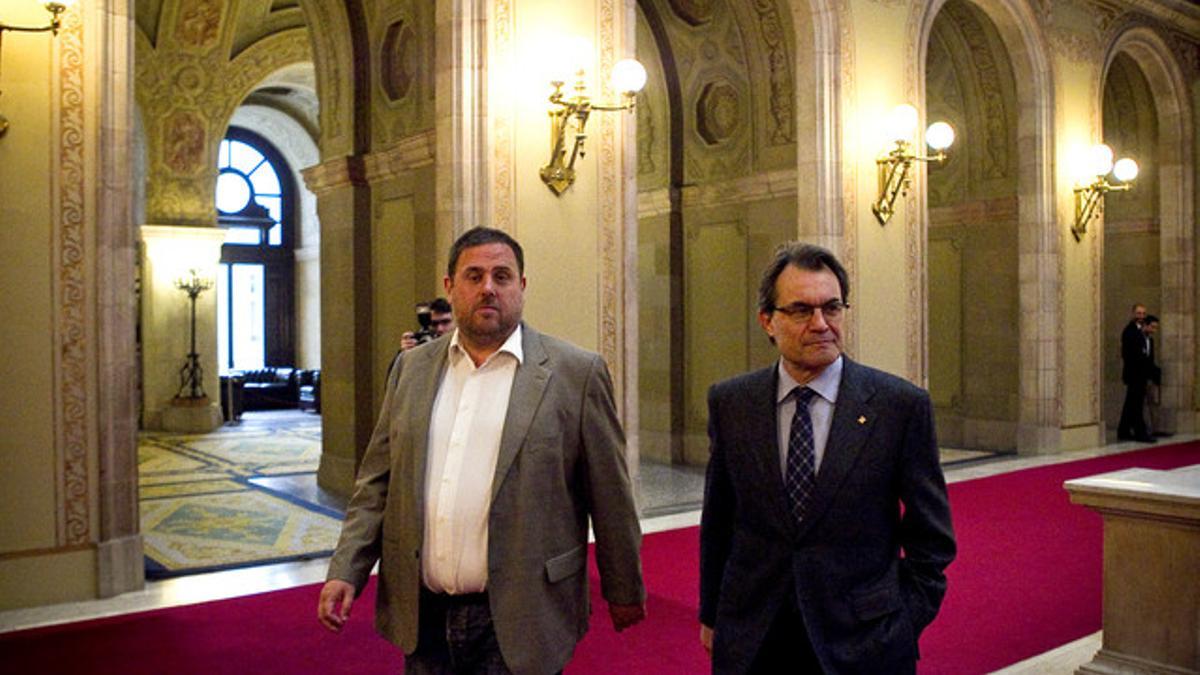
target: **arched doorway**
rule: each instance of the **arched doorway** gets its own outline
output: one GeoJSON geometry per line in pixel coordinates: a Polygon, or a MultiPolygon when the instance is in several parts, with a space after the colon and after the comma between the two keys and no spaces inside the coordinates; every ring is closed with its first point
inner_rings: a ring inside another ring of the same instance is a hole
{"type": "Polygon", "coordinates": [[[1148,82],[1137,64],[1127,54],[1116,54],[1108,70],[1103,91],[1103,138],[1118,157],[1135,157],[1141,170],[1134,190],[1111,193],[1105,197],[1103,256],[1103,368],[1104,378],[1103,417],[1109,429],[1116,429],[1126,389],[1122,382],[1121,332],[1130,318],[1131,307],[1136,303],[1144,304],[1152,316],[1162,313],[1161,232],[1158,214],[1158,138],[1157,115],[1148,82]]]}
{"type": "Polygon", "coordinates": [[[1195,324],[1195,198],[1193,153],[1194,133],[1189,90],[1173,52],[1154,30],[1134,24],[1116,27],[1107,54],[1101,98],[1105,139],[1121,154],[1134,156],[1141,169],[1135,188],[1126,193],[1112,193],[1106,197],[1103,252],[1103,320],[1104,347],[1098,356],[1104,360],[1103,418],[1110,427],[1118,419],[1123,390],[1119,383],[1119,355],[1115,342],[1134,302],[1142,302],[1162,320],[1155,344],[1163,374],[1159,428],[1169,431],[1192,431],[1195,427],[1195,324]]]}
{"type": "Polygon", "coordinates": [[[996,451],[1016,451],[1020,405],[1019,258],[1019,163],[1017,150],[1018,102],[1013,69],[1002,38],[987,14],[965,0],[948,0],[933,20],[925,65],[927,118],[947,120],[956,129],[958,140],[945,164],[928,169],[928,357],[929,389],[935,405],[941,444],[953,448],[996,451]]]}
{"type": "Polygon", "coordinates": [[[777,357],[755,321],[758,276],[777,245],[801,235],[815,239],[828,233],[828,218],[799,221],[801,199],[806,217],[832,208],[824,191],[810,188],[833,174],[816,147],[822,137],[817,128],[830,121],[820,113],[822,102],[796,93],[829,84],[818,64],[816,28],[808,3],[764,2],[675,3],[662,0],[638,1],[637,54],[651,75],[638,107],[638,169],[639,443],[643,478],[661,466],[689,466],[698,471],[708,460],[706,391],[710,385],[737,373],[768,365],[777,357]]]}
{"type": "MultiPolygon", "coordinates": [[[[962,4],[975,11],[973,23],[991,26],[1003,46],[999,52],[994,42],[975,42],[990,46],[987,53],[1003,55],[1015,82],[1021,83],[1004,103],[1015,105],[1015,130],[1018,153],[1007,146],[1016,169],[1017,270],[1017,313],[1012,316],[988,319],[991,324],[1018,335],[1016,449],[1022,453],[1037,453],[1059,447],[1067,412],[1062,401],[1064,358],[1062,347],[1062,314],[1057,303],[1043,301],[1062,284],[1063,273],[1058,264],[1060,241],[1053,186],[1053,100],[1049,51],[1038,20],[1027,4],[1012,0],[977,0],[962,4]]],[[[936,0],[923,6],[920,20],[913,23],[913,43],[921,75],[915,83],[916,99],[924,104],[926,96],[926,70],[934,25],[947,2],[936,0]]],[[[932,333],[937,328],[931,318],[933,307],[926,296],[919,319],[927,357],[932,333]]],[[[914,274],[923,274],[927,289],[932,277],[926,272],[931,255],[922,257],[914,274]]],[[[927,208],[925,192],[919,192],[916,199],[922,208],[927,208]]],[[[926,221],[917,236],[928,238],[926,221]]],[[[1009,422],[1004,421],[992,428],[1008,429],[1009,422]]],[[[969,141],[955,142],[961,148],[969,141]]],[[[924,373],[930,373],[927,358],[924,373]]]]}

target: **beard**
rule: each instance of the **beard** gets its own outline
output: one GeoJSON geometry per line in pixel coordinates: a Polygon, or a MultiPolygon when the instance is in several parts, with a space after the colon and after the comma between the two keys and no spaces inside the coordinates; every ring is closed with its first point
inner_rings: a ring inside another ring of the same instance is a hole
{"type": "Polygon", "coordinates": [[[511,335],[521,318],[521,307],[519,306],[513,311],[505,311],[498,303],[485,301],[474,305],[466,316],[455,317],[459,331],[473,343],[482,346],[499,346],[511,335]],[[480,309],[490,309],[495,312],[495,316],[486,318],[479,315],[480,309]]]}

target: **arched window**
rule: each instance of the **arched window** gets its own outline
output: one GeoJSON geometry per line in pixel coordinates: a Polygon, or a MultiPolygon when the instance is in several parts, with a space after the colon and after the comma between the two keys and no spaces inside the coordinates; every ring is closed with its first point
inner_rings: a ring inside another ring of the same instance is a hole
{"type": "Polygon", "coordinates": [[[290,171],[280,153],[264,138],[246,129],[231,126],[219,147],[216,198],[219,224],[230,231],[223,248],[218,283],[218,347],[221,372],[260,369],[266,366],[294,367],[294,298],[295,190],[290,171]]]}

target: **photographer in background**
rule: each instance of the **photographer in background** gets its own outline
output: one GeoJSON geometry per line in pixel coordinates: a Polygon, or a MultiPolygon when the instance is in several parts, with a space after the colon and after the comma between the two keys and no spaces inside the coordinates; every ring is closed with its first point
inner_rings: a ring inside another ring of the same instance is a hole
{"type": "Polygon", "coordinates": [[[450,332],[455,326],[450,304],[446,299],[439,297],[428,303],[419,303],[416,308],[420,330],[403,333],[401,343],[400,350],[405,351],[450,332]]]}

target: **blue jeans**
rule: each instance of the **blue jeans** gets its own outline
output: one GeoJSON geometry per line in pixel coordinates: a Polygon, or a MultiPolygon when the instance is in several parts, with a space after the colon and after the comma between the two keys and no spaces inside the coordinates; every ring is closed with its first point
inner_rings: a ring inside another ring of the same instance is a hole
{"type": "Polygon", "coordinates": [[[417,649],[404,659],[405,675],[511,675],[504,662],[495,633],[486,592],[453,596],[435,593],[422,589],[419,612],[420,618],[417,649]]]}

